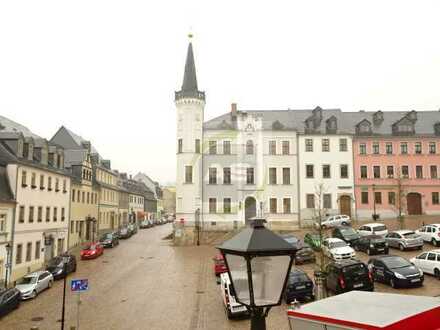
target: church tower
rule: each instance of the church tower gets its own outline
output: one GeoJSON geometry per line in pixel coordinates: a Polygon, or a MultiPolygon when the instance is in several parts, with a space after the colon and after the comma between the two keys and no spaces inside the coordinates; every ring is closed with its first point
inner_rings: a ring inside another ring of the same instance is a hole
{"type": "Polygon", "coordinates": [[[176,158],[177,162],[176,189],[176,216],[177,222],[184,218],[185,226],[194,226],[196,217],[195,214],[198,209],[202,210],[202,186],[203,182],[202,178],[203,136],[204,109],[205,103],[205,93],[198,90],[194,57],[192,44],[190,35],[190,41],[188,47],[182,87],[180,91],[175,92],[175,103],[177,111],[177,142],[177,154],[176,158]]]}

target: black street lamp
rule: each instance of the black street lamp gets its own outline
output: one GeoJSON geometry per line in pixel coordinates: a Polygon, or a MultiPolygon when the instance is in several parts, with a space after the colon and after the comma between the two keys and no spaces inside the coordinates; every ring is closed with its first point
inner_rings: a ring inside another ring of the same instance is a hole
{"type": "Polygon", "coordinates": [[[5,246],[6,252],[6,258],[5,283],[5,288],[7,288],[9,279],[9,275],[11,267],[11,261],[10,254],[12,249],[12,245],[9,243],[8,242],[5,246]]]}
{"type": "Polygon", "coordinates": [[[236,300],[247,307],[251,315],[251,330],[266,330],[265,318],[272,306],[280,305],[288,277],[297,249],[275,233],[264,227],[266,220],[262,218],[252,218],[250,225],[233,237],[217,247],[223,256],[227,267],[233,290],[236,294],[236,300]]]}
{"type": "Polygon", "coordinates": [[[372,185],[373,193],[373,213],[372,217],[374,221],[377,221],[379,217],[378,216],[376,213],[376,185],[374,184],[372,185]]]}

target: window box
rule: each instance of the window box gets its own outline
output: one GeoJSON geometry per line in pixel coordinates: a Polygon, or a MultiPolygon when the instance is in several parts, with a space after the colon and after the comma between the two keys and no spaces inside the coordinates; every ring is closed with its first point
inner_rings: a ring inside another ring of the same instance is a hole
{"type": "Polygon", "coordinates": [[[35,185],[31,185],[32,190],[33,189],[37,188],[37,186],[35,185]]]}

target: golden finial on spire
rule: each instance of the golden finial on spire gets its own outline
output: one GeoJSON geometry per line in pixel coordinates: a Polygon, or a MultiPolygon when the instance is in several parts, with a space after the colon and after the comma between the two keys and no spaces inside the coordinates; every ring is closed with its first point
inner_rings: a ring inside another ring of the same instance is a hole
{"type": "Polygon", "coordinates": [[[193,39],[192,26],[190,26],[189,30],[188,37],[190,40],[191,42],[192,37],[193,39]]]}

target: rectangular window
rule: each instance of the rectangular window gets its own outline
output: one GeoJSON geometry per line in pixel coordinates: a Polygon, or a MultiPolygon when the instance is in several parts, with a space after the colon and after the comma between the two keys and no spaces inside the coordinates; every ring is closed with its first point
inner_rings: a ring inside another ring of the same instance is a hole
{"type": "Polygon", "coordinates": [[[329,178],[331,177],[330,170],[330,165],[322,165],[322,174],[323,178],[329,178]]]}
{"type": "Polygon", "coordinates": [[[209,168],[209,184],[217,184],[217,169],[215,168],[209,168]]]}
{"type": "Polygon", "coordinates": [[[361,203],[364,204],[368,204],[369,202],[369,193],[367,191],[363,191],[362,193],[361,191],[361,203]]]}
{"type": "Polygon", "coordinates": [[[231,213],[231,198],[224,198],[223,203],[224,213],[231,213]]]}
{"type": "Polygon", "coordinates": [[[77,202],[80,203],[80,194],[81,194],[79,189],[77,192],[77,202]]]}
{"type": "Polygon", "coordinates": [[[216,213],[217,211],[217,203],[216,198],[209,198],[209,213],[216,213]]]}
{"type": "Polygon", "coordinates": [[[439,192],[432,192],[432,204],[435,205],[439,205],[439,192]]]}
{"type": "Polygon", "coordinates": [[[59,188],[59,180],[57,177],[55,180],[55,190],[57,193],[60,189],[59,188]]]}
{"type": "Polygon", "coordinates": [[[34,190],[37,186],[36,185],[36,173],[32,172],[31,177],[31,186],[34,190]]]}
{"type": "Polygon", "coordinates": [[[249,184],[254,184],[254,168],[247,168],[246,171],[246,183],[249,184]]]}
{"type": "Polygon", "coordinates": [[[314,165],[306,165],[306,178],[313,178],[314,176],[314,165]]]}
{"type": "Polygon", "coordinates": [[[34,221],[34,207],[32,206],[29,207],[29,212],[28,219],[29,223],[33,223],[34,221]]]}
{"type": "Polygon", "coordinates": [[[90,192],[87,192],[87,204],[91,203],[90,202],[90,192]]]}
{"type": "Polygon", "coordinates": [[[432,154],[436,154],[436,143],[434,142],[430,142],[429,145],[429,153],[432,154]]]}
{"type": "Polygon", "coordinates": [[[388,192],[388,204],[393,205],[395,205],[395,192],[388,192]]]}
{"type": "Polygon", "coordinates": [[[54,207],[53,210],[53,221],[56,222],[57,220],[57,207],[54,207]]]}
{"type": "Polygon", "coordinates": [[[39,260],[40,259],[41,245],[41,241],[36,241],[35,244],[35,260],[39,260]]]}
{"type": "Polygon", "coordinates": [[[315,207],[315,195],[313,194],[307,194],[306,197],[306,204],[307,208],[312,209],[316,208],[315,207]]]}
{"type": "Polygon", "coordinates": [[[223,141],[223,153],[226,155],[230,155],[231,153],[231,142],[229,141],[223,141]]]}
{"type": "Polygon", "coordinates": [[[40,205],[38,208],[37,220],[38,222],[42,222],[43,214],[43,209],[40,205]]]}
{"type": "Polygon", "coordinates": [[[404,165],[401,168],[401,173],[404,178],[408,178],[409,176],[409,170],[408,166],[404,165]]]}
{"type": "Polygon", "coordinates": [[[347,139],[346,138],[342,138],[340,139],[339,140],[339,150],[340,152],[344,152],[348,151],[347,143],[347,139]]]}
{"type": "Polygon", "coordinates": [[[387,177],[389,178],[393,178],[394,176],[394,167],[392,166],[387,166],[387,177]]]}
{"type": "Polygon", "coordinates": [[[248,140],[246,143],[246,154],[249,155],[253,155],[254,153],[254,145],[252,140],[248,140]]]}
{"type": "Polygon", "coordinates": [[[379,154],[380,152],[379,147],[379,143],[373,143],[372,147],[373,151],[373,154],[379,154]]]}
{"type": "Polygon", "coordinates": [[[86,192],[82,191],[82,200],[81,198],[82,203],[85,203],[85,193],[86,192]]]}
{"type": "Polygon", "coordinates": [[[406,142],[402,142],[400,145],[401,150],[401,154],[408,154],[408,146],[406,142]]]}
{"type": "Polygon", "coordinates": [[[348,165],[344,164],[340,165],[340,178],[344,179],[349,177],[348,172],[348,165]]]}
{"type": "Polygon", "coordinates": [[[27,175],[26,171],[22,171],[22,187],[26,187],[27,185],[27,175]]]}
{"type": "Polygon", "coordinates": [[[415,154],[422,154],[422,143],[420,142],[416,142],[414,147],[415,149],[415,154]]]}
{"type": "Polygon", "coordinates": [[[313,152],[313,139],[305,139],[305,151],[308,152],[313,152]]]}
{"type": "Polygon", "coordinates": [[[48,190],[51,191],[52,189],[52,179],[49,175],[48,180],[48,190]]]}
{"type": "Polygon", "coordinates": [[[288,185],[290,184],[290,168],[283,168],[283,184],[288,185]]]}
{"type": "Polygon", "coordinates": [[[213,140],[209,141],[209,154],[214,155],[212,154],[217,154],[217,141],[211,141],[213,140]]]}
{"type": "Polygon", "coordinates": [[[24,206],[20,206],[19,211],[19,221],[20,223],[24,223],[25,213],[25,208],[24,206]]]}
{"type": "Polygon", "coordinates": [[[386,154],[390,155],[391,154],[393,153],[393,147],[392,143],[386,143],[386,154]]]}
{"type": "Polygon", "coordinates": [[[75,233],[74,228],[75,230],[75,221],[71,221],[70,224],[70,233],[75,233]]]}
{"type": "Polygon", "coordinates": [[[285,155],[289,155],[290,153],[290,145],[289,141],[282,141],[282,154],[285,155]]]}
{"type": "Polygon", "coordinates": [[[373,166],[373,177],[376,179],[380,178],[380,166],[373,166]]]}
{"type": "Polygon", "coordinates": [[[26,262],[30,262],[31,261],[32,249],[32,242],[28,242],[27,244],[26,257],[26,262]]]}
{"type": "Polygon", "coordinates": [[[437,167],[436,165],[431,165],[430,168],[430,174],[432,179],[436,179],[438,178],[437,167]]]}
{"type": "Polygon", "coordinates": [[[65,219],[65,208],[63,208],[65,207],[61,208],[61,221],[64,221],[65,219]]]}
{"type": "Polygon", "coordinates": [[[374,193],[375,203],[378,204],[382,204],[382,193],[380,192],[376,192],[374,193]]]}
{"type": "Polygon", "coordinates": [[[418,179],[422,179],[423,177],[423,166],[417,165],[416,168],[416,178],[418,179]]]}
{"type": "Polygon", "coordinates": [[[178,139],[178,153],[182,153],[183,151],[183,139],[178,139]]]}
{"type": "Polygon", "coordinates": [[[332,194],[323,194],[323,207],[326,209],[330,209],[332,208],[331,195],[332,194]]]}
{"type": "Polygon", "coordinates": [[[362,180],[363,179],[367,179],[368,176],[367,171],[367,166],[363,165],[360,168],[360,172],[362,180]]]}
{"type": "Polygon", "coordinates": [[[6,214],[2,213],[0,213],[0,233],[2,233],[6,232],[6,214]]]}
{"type": "Polygon", "coordinates": [[[274,213],[273,214],[277,213],[277,199],[275,198],[270,198],[270,213],[274,213]]]}
{"type": "Polygon", "coordinates": [[[223,169],[223,184],[231,184],[231,168],[229,167],[227,167],[223,169]]]}
{"type": "Polygon", "coordinates": [[[71,199],[72,197],[72,202],[75,202],[75,195],[76,191],[74,188],[72,191],[72,195],[71,199]]]}
{"type": "Polygon", "coordinates": [[[277,173],[276,168],[269,168],[269,184],[273,184],[271,185],[277,184],[277,173]]]}
{"type": "Polygon", "coordinates": [[[366,144],[363,143],[359,145],[359,152],[361,155],[365,155],[366,153],[366,144]]]}
{"type": "Polygon", "coordinates": [[[276,147],[276,141],[272,140],[270,141],[269,142],[269,154],[271,155],[275,155],[277,154],[276,147]]]}
{"type": "Polygon", "coordinates": [[[283,213],[288,214],[292,213],[291,212],[291,199],[289,198],[284,198],[283,201],[283,213]]]}
{"type": "Polygon", "coordinates": [[[63,191],[64,193],[67,192],[66,187],[66,180],[63,180],[63,191]]]}
{"type": "Polygon", "coordinates": [[[50,207],[46,207],[46,222],[49,222],[50,220],[50,207]]]}
{"type": "Polygon", "coordinates": [[[330,144],[329,139],[322,139],[322,152],[329,152],[330,150],[330,144]]]}
{"type": "Polygon", "coordinates": [[[185,183],[192,183],[192,166],[185,166],[185,183]]]}
{"type": "Polygon", "coordinates": [[[195,153],[199,153],[201,152],[200,149],[200,139],[196,139],[195,142],[195,153]]]}
{"type": "Polygon", "coordinates": [[[16,264],[21,264],[22,260],[22,244],[18,244],[16,250],[16,264]]]}

